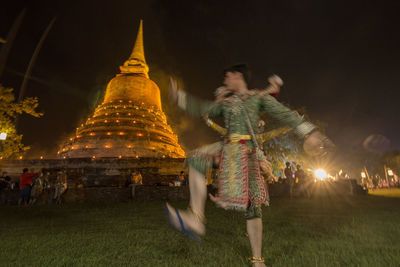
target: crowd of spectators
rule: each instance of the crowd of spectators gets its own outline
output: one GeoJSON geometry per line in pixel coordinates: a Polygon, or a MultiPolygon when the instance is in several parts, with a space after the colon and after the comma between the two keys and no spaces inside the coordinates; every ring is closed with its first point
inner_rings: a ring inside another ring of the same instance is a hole
{"type": "Polygon", "coordinates": [[[49,203],[54,202],[58,204],[62,203],[62,197],[67,189],[67,176],[65,171],[58,171],[56,178],[50,179],[50,173],[43,169],[39,172],[30,171],[26,168],[24,168],[19,178],[15,180],[11,179],[7,172],[3,172],[0,178],[0,203],[5,204],[12,203],[12,199],[9,198],[16,192],[19,192],[18,205],[33,205],[40,200],[43,202],[49,203]]]}

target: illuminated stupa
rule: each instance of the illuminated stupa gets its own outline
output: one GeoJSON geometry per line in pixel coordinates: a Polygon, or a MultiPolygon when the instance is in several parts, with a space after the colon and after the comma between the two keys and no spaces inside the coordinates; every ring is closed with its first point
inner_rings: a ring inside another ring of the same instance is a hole
{"type": "Polygon", "coordinates": [[[161,158],[169,157],[174,158],[185,158],[185,153],[178,143],[178,139],[167,122],[166,117],[162,110],[160,91],[156,83],[150,79],[148,74],[149,68],[146,62],[144,54],[142,22],[141,21],[133,50],[128,60],[120,67],[121,73],[116,75],[108,84],[103,102],[95,109],[94,114],[87,119],[85,123],[76,129],[75,137],[70,138],[61,148],[57,155],[61,158],[108,157],[130,157],[137,158],[142,157],[161,158]]]}

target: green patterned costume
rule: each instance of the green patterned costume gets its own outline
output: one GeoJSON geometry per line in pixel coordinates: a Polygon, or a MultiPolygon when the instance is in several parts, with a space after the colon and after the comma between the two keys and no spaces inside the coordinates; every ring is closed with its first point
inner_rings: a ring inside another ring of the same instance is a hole
{"type": "Polygon", "coordinates": [[[204,175],[213,165],[215,159],[219,158],[218,192],[217,196],[219,200],[218,204],[222,207],[246,211],[246,219],[261,217],[261,204],[268,205],[267,194],[259,163],[255,155],[255,150],[245,119],[243,108],[246,108],[253,129],[257,129],[257,125],[261,113],[266,112],[273,118],[277,120],[282,124],[289,126],[294,129],[295,133],[301,138],[308,134],[316,128],[313,124],[303,121],[297,114],[278,102],[271,96],[260,91],[252,90],[243,95],[232,95],[219,102],[205,101],[200,100],[179,90],[178,95],[178,106],[185,110],[191,115],[197,117],[205,116],[214,117],[223,116],[228,135],[223,141],[202,147],[191,152],[187,157],[188,164],[204,175]]]}

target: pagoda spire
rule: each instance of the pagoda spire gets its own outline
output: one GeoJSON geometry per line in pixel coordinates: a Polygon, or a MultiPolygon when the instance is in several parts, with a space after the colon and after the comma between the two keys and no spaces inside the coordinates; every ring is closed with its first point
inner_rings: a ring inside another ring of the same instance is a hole
{"type": "Polygon", "coordinates": [[[134,47],[130,56],[130,59],[135,59],[142,62],[146,63],[144,52],[143,37],[143,22],[141,19],[137,35],[136,40],[134,47]]]}
{"type": "Polygon", "coordinates": [[[146,63],[144,51],[143,38],[143,22],[141,19],[134,47],[131,54],[129,58],[123,65],[124,66],[120,66],[121,73],[126,73],[141,74],[148,78],[148,74],[149,68],[147,64],[146,63]]]}

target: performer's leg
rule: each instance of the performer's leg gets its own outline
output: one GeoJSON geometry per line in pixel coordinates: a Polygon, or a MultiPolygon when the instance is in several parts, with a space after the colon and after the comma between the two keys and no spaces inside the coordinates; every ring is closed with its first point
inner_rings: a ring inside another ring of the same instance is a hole
{"type": "MultiPolygon", "coordinates": [[[[192,167],[189,167],[189,179],[190,201],[190,205],[192,210],[187,210],[185,211],[179,210],[180,215],[184,224],[187,229],[191,230],[200,235],[205,235],[205,228],[203,220],[204,216],[204,210],[207,192],[205,176],[192,167]]],[[[173,207],[168,204],[167,205],[171,218],[171,223],[178,229],[180,228],[179,221],[177,217],[176,213],[173,207]]]]}
{"type": "MultiPolygon", "coordinates": [[[[252,251],[253,257],[257,258],[261,258],[262,256],[262,219],[260,218],[255,218],[251,219],[247,219],[247,231],[249,238],[252,251]]],[[[253,266],[266,266],[265,264],[260,262],[261,263],[253,263],[253,266]]]]}
{"type": "Polygon", "coordinates": [[[189,179],[190,201],[190,205],[191,207],[193,212],[201,217],[204,217],[205,201],[206,201],[207,193],[207,188],[205,176],[203,175],[195,169],[191,167],[189,169],[189,179]]]}

